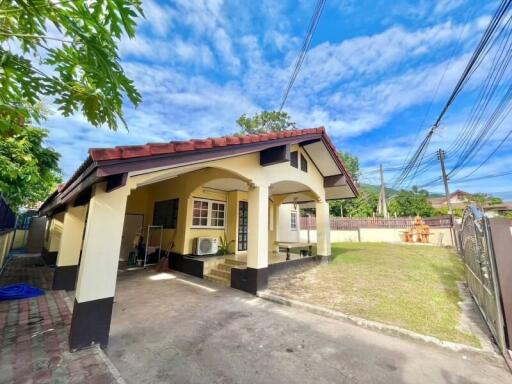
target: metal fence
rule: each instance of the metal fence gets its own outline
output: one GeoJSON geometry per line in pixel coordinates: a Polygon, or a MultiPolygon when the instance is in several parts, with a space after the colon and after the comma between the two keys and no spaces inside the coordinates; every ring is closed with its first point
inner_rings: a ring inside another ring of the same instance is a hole
{"type": "MultiPolygon", "coordinates": [[[[392,218],[388,219],[382,218],[356,218],[334,217],[330,217],[330,226],[331,230],[348,230],[362,228],[410,228],[414,226],[415,219],[411,217],[409,218],[392,218]]],[[[452,224],[451,217],[449,216],[441,216],[443,217],[427,218],[421,218],[425,223],[431,227],[436,228],[450,228],[452,224]]],[[[313,216],[301,217],[301,229],[316,229],[316,218],[313,216]]]]}
{"type": "Polygon", "coordinates": [[[15,228],[16,219],[16,215],[9,206],[7,202],[0,193],[0,232],[15,228]]]}
{"type": "Polygon", "coordinates": [[[466,277],[469,289],[498,345],[504,350],[505,346],[505,335],[504,322],[500,298],[500,291],[498,283],[496,261],[492,244],[492,238],[490,229],[489,220],[481,211],[474,206],[468,206],[464,212],[462,223],[459,234],[460,244],[461,251],[466,269],[466,277]]]}

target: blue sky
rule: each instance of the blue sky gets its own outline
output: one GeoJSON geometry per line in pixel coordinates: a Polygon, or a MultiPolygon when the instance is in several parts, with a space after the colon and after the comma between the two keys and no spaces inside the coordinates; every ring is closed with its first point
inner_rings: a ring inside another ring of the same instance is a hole
{"type": "MultiPolygon", "coordinates": [[[[51,131],[48,143],[62,153],[61,166],[67,178],[85,158],[89,147],[104,147],[225,135],[237,131],[235,120],[243,113],[250,114],[278,107],[316,1],[250,1],[194,0],[166,1],[144,0],[145,19],[140,21],[136,39],[121,40],[120,53],[124,68],[143,95],[143,103],[136,109],[127,104],[126,113],[129,131],[111,132],[104,128],[93,128],[79,115],[66,119],[55,112],[44,125],[51,131]]],[[[402,163],[412,147],[436,118],[497,6],[497,2],[468,0],[406,1],[328,0],[306,60],[285,107],[299,127],[324,126],[339,149],[351,152],[359,157],[363,170],[372,170],[382,162],[385,167],[402,163]]],[[[447,116],[429,151],[449,146],[462,126],[482,76],[477,73],[467,89],[447,116]]],[[[473,192],[484,191],[512,199],[511,177],[503,177],[452,186],[473,192]]],[[[496,173],[512,168],[512,146],[509,140],[494,158],[473,176],[496,173]]],[[[507,124],[503,124],[491,143],[467,167],[468,172],[483,159],[505,133],[507,124]]],[[[439,175],[439,167],[435,166],[420,175],[414,183],[419,184],[439,175]]],[[[375,174],[369,173],[363,181],[376,182],[375,174]]],[[[441,184],[428,188],[433,191],[442,191],[441,184]]],[[[454,161],[448,152],[448,169],[454,161]]]]}

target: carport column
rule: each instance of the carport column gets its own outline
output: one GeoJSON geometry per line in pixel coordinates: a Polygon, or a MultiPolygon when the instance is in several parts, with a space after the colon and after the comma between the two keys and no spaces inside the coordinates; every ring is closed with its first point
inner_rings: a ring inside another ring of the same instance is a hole
{"type": "Polygon", "coordinates": [[[263,290],[267,288],[268,280],[268,216],[269,210],[268,197],[269,199],[268,185],[259,185],[250,189],[248,195],[248,228],[249,232],[248,239],[247,264],[247,287],[246,291],[251,293],[256,294],[258,290],[263,290]]]}
{"type": "Polygon", "coordinates": [[[329,208],[329,203],[322,201],[316,201],[316,219],[317,241],[317,256],[321,262],[329,262],[331,255],[330,227],[329,208]]]}
{"type": "Polygon", "coordinates": [[[279,196],[273,196],[273,201],[271,207],[272,216],[270,220],[272,227],[269,231],[269,251],[273,254],[277,255],[279,252],[279,248],[278,244],[279,236],[280,211],[281,202],[287,197],[279,196]]]}
{"type": "Polygon", "coordinates": [[[70,350],[76,350],[98,343],[103,347],[108,345],[109,334],[117,274],[122,232],[124,221],[127,198],[131,189],[127,185],[106,193],[106,183],[94,185],[92,196],[90,200],[88,216],[78,276],[69,340],[70,350]]]}
{"type": "Polygon", "coordinates": [[[78,267],[84,231],[87,206],[79,206],[77,207],[69,207],[64,215],[62,234],[57,257],[52,289],[57,290],[75,290],[78,267]]]}

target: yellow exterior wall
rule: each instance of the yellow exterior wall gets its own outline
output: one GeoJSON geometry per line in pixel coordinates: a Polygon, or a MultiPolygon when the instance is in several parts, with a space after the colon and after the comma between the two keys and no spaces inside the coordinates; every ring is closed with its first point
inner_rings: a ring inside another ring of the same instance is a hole
{"type": "Polygon", "coordinates": [[[13,245],[13,249],[23,248],[26,246],[26,242],[28,237],[28,230],[18,229],[16,229],[14,237],[13,245]]]}
{"type": "Polygon", "coordinates": [[[10,245],[11,245],[14,234],[14,230],[11,231],[2,233],[0,236],[0,266],[3,266],[4,263],[10,250],[10,245]]]}
{"type": "MultiPolygon", "coordinates": [[[[128,198],[126,213],[131,214],[135,213],[144,215],[144,237],[147,237],[147,226],[153,223],[154,206],[155,202],[179,198],[177,229],[163,229],[162,236],[162,250],[168,251],[171,243],[175,243],[171,250],[183,254],[192,253],[193,241],[196,237],[214,237],[219,238],[226,237],[230,244],[230,252],[237,252],[238,205],[240,200],[247,200],[247,191],[222,191],[204,187],[205,180],[205,172],[198,171],[185,174],[178,177],[132,190],[128,198]],[[211,228],[192,228],[193,198],[221,201],[226,203],[226,215],[225,228],[221,229],[211,228]]],[[[156,230],[151,233],[150,245],[155,245],[159,243],[160,232],[156,230]]],[[[217,176],[227,176],[225,172],[217,173],[208,173],[207,178],[211,179],[217,176]]]]}
{"type": "MultiPolygon", "coordinates": [[[[304,185],[301,191],[310,189],[313,199],[322,199],[326,196],[323,187],[323,177],[312,162],[308,160],[308,172],[304,172],[291,166],[289,162],[277,164],[265,167],[261,167],[259,152],[206,162],[203,168],[192,167],[188,170],[186,165],[180,169],[156,170],[146,174],[130,176],[131,183],[134,188],[128,198],[126,213],[139,213],[144,214],[144,238],[147,234],[147,226],[153,222],[154,202],[178,198],[179,202],[177,229],[164,229],[162,235],[162,251],[168,251],[170,242],[175,243],[171,251],[183,254],[188,254],[192,252],[194,238],[203,236],[220,238],[225,236],[230,243],[230,252],[237,252],[238,206],[240,200],[247,201],[248,193],[244,191],[220,191],[203,187],[209,181],[226,178],[238,178],[246,182],[250,185],[261,185],[265,188],[274,183],[285,181],[290,181],[304,185]],[[201,228],[192,228],[192,216],[193,198],[202,198],[227,202],[226,222],[224,229],[201,228]]],[[[270,199],[276,199],[275,210],[270,201],[271,212],[269,218],[278,219],[276,212],[279,205],[285,196],[275,196],[270,199]]],[[[273,245],[277,232],[277,223],[271,223],[272,232],[269,241],[273,245]]],[[[159,231],[154,231],[150,241],[150,245],[157,245],[159,240],[159,231]]],[[[290,149],[304,152],[299,146],[295,145],[290,149]]]]}
{"type": "Polygon", "coordinates": [[[45,236],[44,247],[50,252],[58,252],[60,245],[60,240],[63,228],[64,212],[60,212],[52,217],[49,226],[50,224],[49,232],[50,232],[48,237],[45,236]]]}

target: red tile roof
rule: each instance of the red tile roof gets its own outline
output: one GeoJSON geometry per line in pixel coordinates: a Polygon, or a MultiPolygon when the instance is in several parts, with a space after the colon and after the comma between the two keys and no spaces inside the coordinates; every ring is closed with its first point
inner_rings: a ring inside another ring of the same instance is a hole
{"type": "Polygon", "coordinates": [[[102,166],[102,162],[129,159],[140,158],[201,150],[223,147],[235,146],[259,142],[263,142],[292,137],[320,134],[328,150],[341,171],[348,176],[347,181],[356,195],[358,194],[357,187],[353,181],[352,177],[343,162],[337,154],[334,144],[326,133],[324,127],[301,129],[241,136],[230,136],[202,139],[193,139],[186,141],[173,141],[166,143],[150,143],[143,145],[121,146],[110,148],[93,148],[89,149],[89,156],[81,165],[66,183],[59,185],[57,189],[43,204],[41,209],[45,206],[56,196],[61,195],[71,186],[76,183],[80,176],[89,169],[102,166]]]}
{"type": "MultiPolygon", "coordinates": [[[[241,136],[231,136],[203,139],[193,139],[186,141],[172,141],[168,143],[149,143],[144,145],[122,146],[111,148],[91,148],[88,153],[93,161],[100,161],[124,159],[141,157],[190,151],[245,144],[267,141],[289,137],[306,135],[311,134],[325,134],[324,126],[317,128],[313,128],[283,131],[241,136]]],[[[331,140],[326,137],[332,146],[331,140]]]]}

